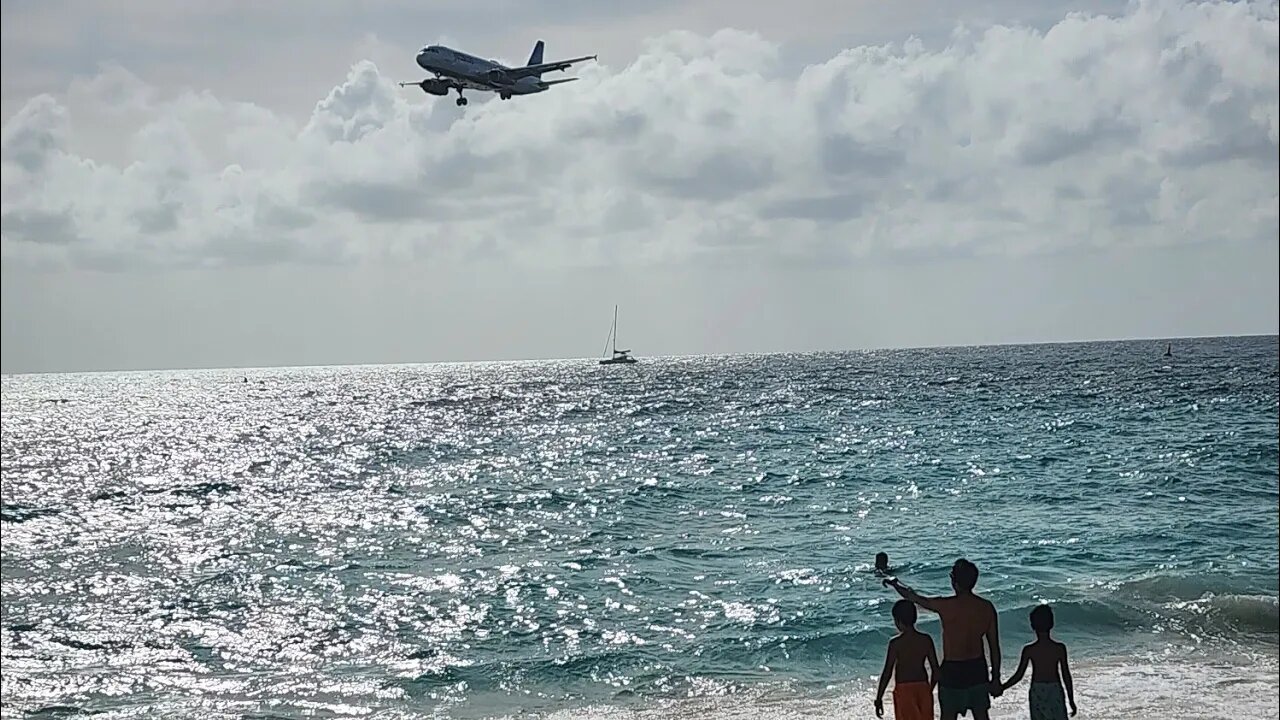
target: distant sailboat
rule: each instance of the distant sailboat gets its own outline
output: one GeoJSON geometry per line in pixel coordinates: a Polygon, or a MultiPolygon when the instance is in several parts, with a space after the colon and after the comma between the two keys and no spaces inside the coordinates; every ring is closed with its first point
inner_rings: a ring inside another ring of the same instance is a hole
{"type": "Polygon", "coordinates": [[[1172,357],[1172,347],[1170,342],[1169,344],[1167,344],[1166,350],[1164,354],[1164,357],[1172,357]]]}
{"type": "Polygon", "coordinates": [[[599,361],[599,365],[626,364],[633,364],[638,361],[630,355],[630,351],[625,349],[620,351],[616,346],[617,332],[617,319],[618,309],[615,304],[615,310],[613,323],[610,333],[610,345],[612,349],[612,356],[599,361]]]}

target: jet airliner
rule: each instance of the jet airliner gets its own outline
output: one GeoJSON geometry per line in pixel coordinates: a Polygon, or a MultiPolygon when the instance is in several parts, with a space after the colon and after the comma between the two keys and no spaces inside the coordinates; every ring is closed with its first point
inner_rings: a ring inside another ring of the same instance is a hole
{"type": "Polygon", "coordinates": [[[469,90],[496,92],[504,101],[515,95],[524,95],[542,92],[554,85],[573,81],[579,78],[569,78],[554,80],[542,80],[542,74],[551,71],[563,71],[580,62],[597,59],[595,55],[585,56],[552,62],[543,62],[544,41],[538,40],[526,66],[508,67],[495,61],[480,58],[439,45],[426,46],[416,56],[418,65],[435,76],[418,82],[401,82],[401,86],[416,85],[430,95],[445,96],[452,90],[458,93],[457,106],[465,106],[468,102],[462,91],[469,90]]]}

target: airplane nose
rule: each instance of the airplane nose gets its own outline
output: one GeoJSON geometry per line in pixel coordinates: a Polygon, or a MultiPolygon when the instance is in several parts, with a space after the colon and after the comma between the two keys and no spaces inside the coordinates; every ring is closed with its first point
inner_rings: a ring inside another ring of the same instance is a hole
{"type": "Polygon", "coordinates": [[[419,66],[427,70],[427,66],[425,62],[427,53],[423,51],[418,53],[416,57],[416,61],[419,66]]]}

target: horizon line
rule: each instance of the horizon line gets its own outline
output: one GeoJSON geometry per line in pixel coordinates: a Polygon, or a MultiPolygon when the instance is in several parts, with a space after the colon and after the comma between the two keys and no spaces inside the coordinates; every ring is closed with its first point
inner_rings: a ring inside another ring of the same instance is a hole
{"type": "MultiPolygon", "coordinates": [[[[1195,340],[1279,337],[1276,332],[1221,335],[1156,336],[1073,340],[1014,341],[971,344],[952,344],[885,346],[811,350],[673,354],[646,356],[652,360],[668,360],[689,358],[840,354],[892,351],[931,350],[973,348],[1024,347],[1102,343],[1167,342],[1195,340]]],[[[561,362],[596,360],[595,356],[574,357],[537,357],[490,359],[397,361],[284,365],[243,365],[188,367],[149,367],[118,369],[99,369],[2,372],[0,377],[6,378],[33,375],[68,375],[217,371],[249,371],[357,367],[379,367],[429,365],[466,365],[475,364],[561,362]]],[[[642,365],[644,356],[639,356],[642,365]]]]}

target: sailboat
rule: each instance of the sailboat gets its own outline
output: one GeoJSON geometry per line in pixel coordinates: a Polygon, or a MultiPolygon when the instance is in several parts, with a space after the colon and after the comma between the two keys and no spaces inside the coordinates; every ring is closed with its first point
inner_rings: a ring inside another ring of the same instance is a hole
{"type": "Polygon", "coordinates": [[[620,350],[616,348],[617,324],[617,319],[618,309],[615,304],[614,318],[610,333],[610,342],[612,350],[612,356],[599,361],[599,365],[626,364],[633,364],[638,361],[630,355],[630,350],[620,350]]]}

